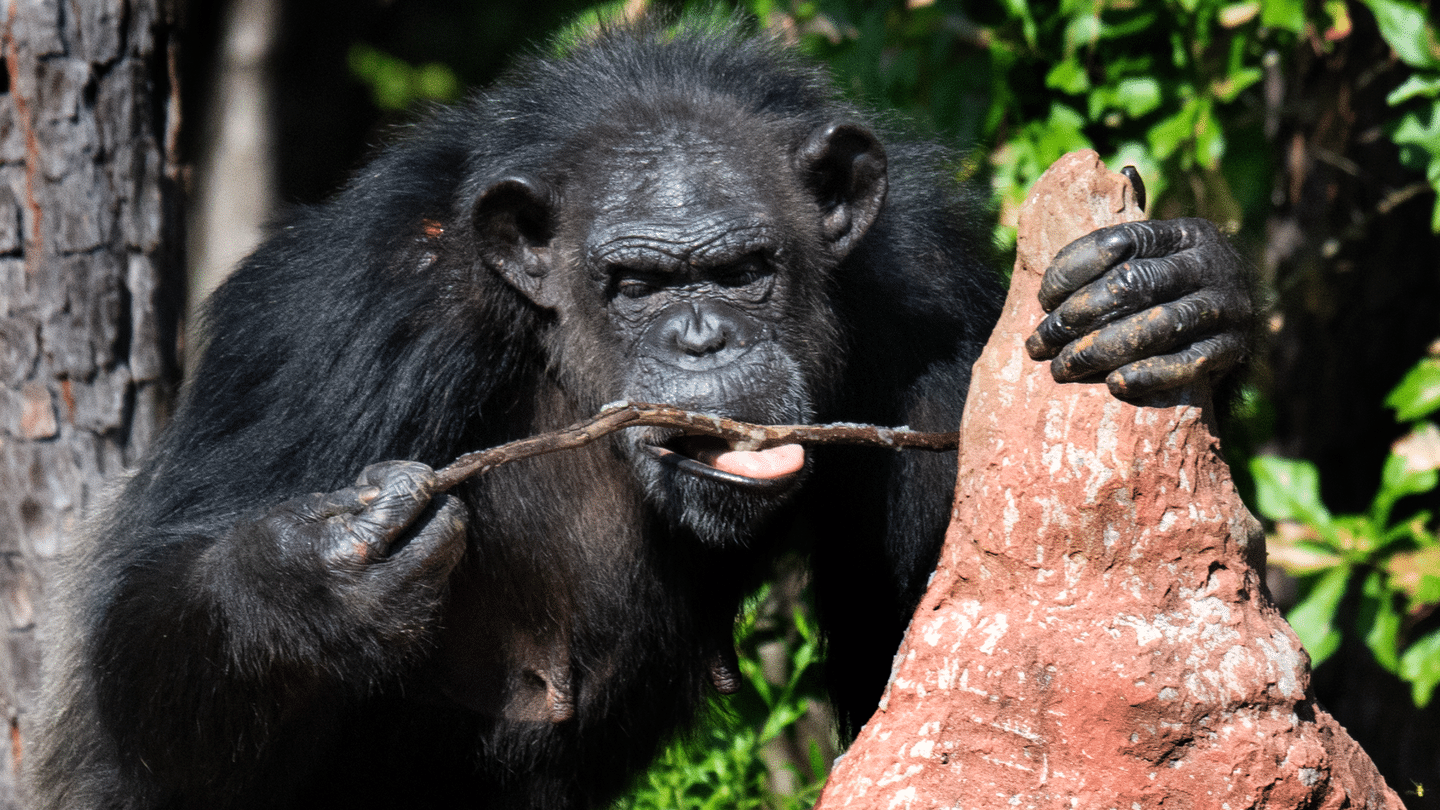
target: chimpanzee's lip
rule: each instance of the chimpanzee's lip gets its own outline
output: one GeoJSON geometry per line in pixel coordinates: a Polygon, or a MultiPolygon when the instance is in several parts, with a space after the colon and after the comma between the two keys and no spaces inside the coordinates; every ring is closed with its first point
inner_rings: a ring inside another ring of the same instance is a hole
{"type": "Polygon", "coordinates": [[[771,478],[756,478],[721,470],[703,460],[708,457],[712,458],[730,447],[726,441],[717,437],[686,435],[680,435],[667,440],[664,444],[646,443],[641,446],[661,464],[692,476],[761,493],[780,493],[793,486],[800,479],[800,472],[771,478]]]}

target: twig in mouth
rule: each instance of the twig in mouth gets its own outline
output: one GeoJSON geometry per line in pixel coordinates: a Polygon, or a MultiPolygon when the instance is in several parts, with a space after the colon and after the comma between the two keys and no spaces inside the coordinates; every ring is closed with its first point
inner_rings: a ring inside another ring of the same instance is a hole
{"type": "Polygon", "coordinates": [[[958,433],[925,433],[907,429],[848,423],[824,425],[756,425],[718,416],[688,411],[668,405],[623,402],[608,405],[593,417],[566,428],[521,439],[491,448],[465,454],[437,472],[432,492],[442,492],[469,478],[516,460],[584,446],[618,430],[633,427],[656,427],[677,429],[686,433],[715,436],[734,442],[738,449],[760,449],[786,444],[844,444],[883,447],[895,449],[954,450],[958,445],[958,433]]]}

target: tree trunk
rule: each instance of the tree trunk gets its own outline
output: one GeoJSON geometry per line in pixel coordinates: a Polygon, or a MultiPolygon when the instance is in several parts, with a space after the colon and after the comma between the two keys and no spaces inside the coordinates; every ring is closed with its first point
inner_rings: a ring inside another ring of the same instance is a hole
{"type": "Polygon", "coordinates": [[[900,650],[884,702],[832,775],[817,808],[1220,808],[1402,807],[1363,752],[1313,700],[1304,651],[1265,592],[1258,567],[1264,560],[1263,534],[1236,494],[1214,439],[1207,391],[1186,391],[1138,406],[1115,400],[1102,385],[1056,385],[1045,365],[1025,357],[1022,341],[1042,315],[1035,296],[1044,269],[1062,245],[1100,226],[1141,218],[1126,180],[1106,171],[1092,151],[1063,157],[1037,184],[1021,213],[1019,255],[1004,315],[975,370],[965,416],[956,507],[941,563],[900,650]]]}
{"type": "Polygon", "coordinates": [[[177,125],[171,32],[174,17],[165,0],[11,0],[6,7],[0,51],[6,71],[0,78],[0,572],[7,632],[0,647],[0,700],[10,732],[0,736],[0,807],[17,807],[16,774],[25,749],[26,722],[39,676],[35,629],[53,560],[64,550],[104,483],[143,453],[169,405],[177,376],[176,339],[183,278],[176,249],[179,242],[173,143],[177,125]]]}

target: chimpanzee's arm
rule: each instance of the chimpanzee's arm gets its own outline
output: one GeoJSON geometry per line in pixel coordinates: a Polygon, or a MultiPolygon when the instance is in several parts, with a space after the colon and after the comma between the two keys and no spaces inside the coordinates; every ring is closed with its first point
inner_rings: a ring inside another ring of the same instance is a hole
{"type": "Polygon", "coordinates": [[[144,559],[123,566],[93,642],[96,699],[126,759],[175,775],[191,774],[199,786],[218,760],[260,765],[268,748],[286,743],[288,720],[359,696],[356,687],[373,688],[402,672],[432,637],[449,573],[466,549],[464,506],[452,496],[429,496],[430,467],[414,462],[387,462],[366,467],[353,487],[290,499],[207,539],[193,526],[167,540],[157,537],[146,545],[144,559]]]}

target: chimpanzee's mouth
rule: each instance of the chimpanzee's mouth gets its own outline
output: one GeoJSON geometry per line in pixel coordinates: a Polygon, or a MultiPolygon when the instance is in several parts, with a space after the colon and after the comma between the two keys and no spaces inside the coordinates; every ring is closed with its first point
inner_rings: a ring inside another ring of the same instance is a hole
{"type": "Polygon", "coordinates": [[[702,435],[678,435],[659,443],[649,443],[642,445],[659,463],[693,476],[758,491],[779,492],[793,485],[804,467],[805,455],[803,446],[792,444],[763,449],[739,447],[722,438],[702,435]]]}

